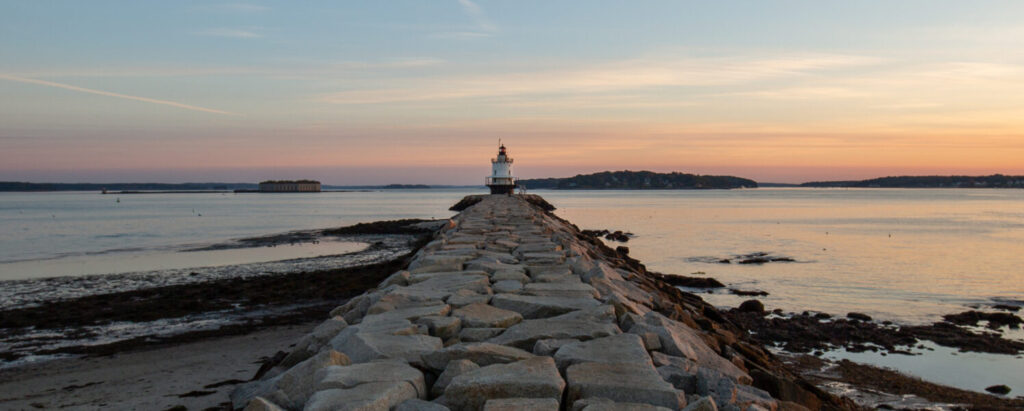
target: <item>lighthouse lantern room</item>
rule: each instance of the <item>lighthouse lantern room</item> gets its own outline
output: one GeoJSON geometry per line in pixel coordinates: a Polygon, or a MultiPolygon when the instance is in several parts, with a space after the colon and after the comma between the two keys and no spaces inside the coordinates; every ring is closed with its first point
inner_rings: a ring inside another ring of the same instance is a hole
{"type": "Polygon", "coordinates": [[[485,184],[490,188],[491,194],[513,194],[516,184],[516,178],[512,173],[512,167],[513,159],[509,158],[507,154],[506,147],[499,142],[499,150],[497,158],[491,158],[492,168],[492,174],[485,179],[485,184]]]}

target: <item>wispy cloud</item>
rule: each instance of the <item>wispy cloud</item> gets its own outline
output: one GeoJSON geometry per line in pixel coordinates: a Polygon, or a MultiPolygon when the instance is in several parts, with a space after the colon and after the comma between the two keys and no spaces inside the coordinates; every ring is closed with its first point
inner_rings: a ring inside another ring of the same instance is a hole
{"type": "Polygon", "coordinates": [[[432,34],[431,37],[438,38],[463,39],[468,39],[488,37],[492,36],[497,30],[497,26],[488,18],[486,14],[480,6],[471,0],[457,0],[464,14],[469,18],[472,23],[472,28],[466,29],[448,31],[432,34]]]}
{"type": "Polygon", "coordinates": [[[459,3],[463,10],[473,21],[479,29],[487,31],[495,31],[496,27],[488,18],[482,9],[477,4],[470,0],[459,0],[459,3]]]}
{"type": "Polygon", "coordinates": [[[411,70],[441,66],[448,62],[443,59],[424,57],[411,57],[384,60],[308,62],[304,62],[271,66],[210,66],[161,64],[157,66],[126,66],[122,65],[87,67],[29,67],[16,71],[7,70],[9,75],[32,78],[39,77],[170,77],[240,76],[287,77],[301,76],[305,78],[331,78],[341,72],[381,73],[387,71],[411,70]]]}
{"type": "Polygon", "coordinates": [[[534,72],[522,72],[483,76],[395,79],[396,87],[350,90],[324,96],[325,101],[342,104],[359,104],[461,99],[466,98],[556,94],[592,93],[677,87],[694,87],[742,84],[765,79],[798,76],[818,71],[873,64],[877,59],[859,56],[820,54],[808,54],[761,58],[672,58],[636,59],[582,68],[534,72]]]}
{"type": "Polygon", "coordinates": [[[220,110],[190,105],[176,102],[129,95],[81,87],[72,85],[16,76],[0,73],[0,79],[23,83],[41,85],[92,94],[138,101],[155,104],[165,105],[190,110],[223,115],[240,115],[238,114],[220,110]]]}
{"type": "Polygon", "coordinates": [[[863,98],[872,96],[872,94],[863,90],[859,90],[842,87],[792,87],[776,89],[729,93],[721,94],[723,96],[732,96],[760,98],[778,100],[801,100],[863,98]]]}
{"type": "Polygon", "coordinates": [[[236,38],[243,39],[260,38],[264,36],[250,29],[215,28],[200,30],[191,32],[194,35],[216,37],[236,38]]]}

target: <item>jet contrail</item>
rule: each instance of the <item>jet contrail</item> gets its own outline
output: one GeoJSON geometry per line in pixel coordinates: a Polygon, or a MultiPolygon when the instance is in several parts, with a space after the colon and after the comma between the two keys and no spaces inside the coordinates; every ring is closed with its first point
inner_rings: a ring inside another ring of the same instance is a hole
{"type": "Polygon", "coordinates": [[[0,79],[24,83],[36,84],[46,86],[106,96],[133,100],[176,107],[191,110],[224,115],[241,115],[236,113],[184,104],[170,101],[148,98],[86,88],[65,84],[29,78],[27,78],[0,73],[0,79]]]}

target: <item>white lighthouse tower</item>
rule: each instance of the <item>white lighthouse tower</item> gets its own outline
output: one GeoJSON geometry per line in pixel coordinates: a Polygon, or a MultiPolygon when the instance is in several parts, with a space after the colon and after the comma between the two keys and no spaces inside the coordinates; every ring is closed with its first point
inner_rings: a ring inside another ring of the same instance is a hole
{"type": "Polygon", "coordinates": [[[516,184],[516,178],[512,173],[512,166],[513,160],[507,156],[506,147],[499,142],[499,150],[497,158],[491,158],[492,168],[492,174],[485,179],[485,184],[490,188],[491,194],[513,194],[516,184]]]}

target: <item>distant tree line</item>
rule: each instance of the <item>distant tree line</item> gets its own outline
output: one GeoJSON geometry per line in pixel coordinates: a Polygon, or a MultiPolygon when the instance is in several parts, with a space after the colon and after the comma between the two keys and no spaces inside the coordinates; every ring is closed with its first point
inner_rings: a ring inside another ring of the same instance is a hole
{"type": "Polygon", "coordinates": [[[314,180],[303,179],[301,180],[266,180],[259,183],[261,184],[318,184],[321,182],[314,180]]]}
{"type": "Polygon", "coordinates": [[[855,181],[831,181],[811,182],[800,184],[804,187],[858,187],[869,188],[873,187],[884,188],[1024,188],[1024,176],[1009,176],[996,174],[988,176],[903,176],[887,177],[855,181]]]}
{"type": "Polygon", "coordinates": [[[609,171],[563,178],[523,179],[518,182],[528,189],[720,189],[753,188],[758,186],[756,182],[752,180],[733,176],[722,176],[700,175],[676,172],[666,173],[659,173],[648,171],[627,171],[609,171]]]}
{"type": "Polygon", "coordinates": [[[40,183],[18,182],[0,182],[0,191],[26,191],[30,192],[51,191],[99,191],[104,189],[114,191],[172,191],[253,189],[257,188],[257,184],[242,183],[120,183],[99,184],[95,183],[40,183]]]}

